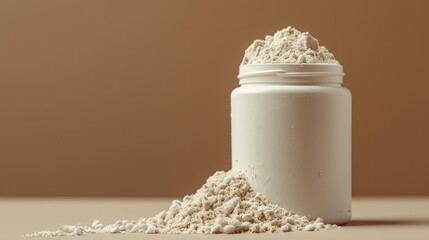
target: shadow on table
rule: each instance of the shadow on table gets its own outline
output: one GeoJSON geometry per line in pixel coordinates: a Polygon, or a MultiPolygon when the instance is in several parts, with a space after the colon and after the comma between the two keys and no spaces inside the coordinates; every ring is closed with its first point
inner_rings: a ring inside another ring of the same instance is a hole
{"type": "Polygon", "coordinates": [[[345,225],[343,226],[386,226],[393,225],[397,226],[404,225],[429,225],[429,220],[427,219],[353,219],[345,225]]]}

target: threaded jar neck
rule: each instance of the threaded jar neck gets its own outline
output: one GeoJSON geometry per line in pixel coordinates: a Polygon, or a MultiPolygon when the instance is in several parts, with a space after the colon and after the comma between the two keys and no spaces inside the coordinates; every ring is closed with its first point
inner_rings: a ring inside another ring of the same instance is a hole
{"type": "Polygon", "coordinates": [[[334,85],[340,86],[343,82],[344,71],[342,65],[332,64],[275,64],[253,65],[244,65],[240,66],[240,71],[238,77],[240,85],[247,84],[277,84],[300,85],[334,85]]]}

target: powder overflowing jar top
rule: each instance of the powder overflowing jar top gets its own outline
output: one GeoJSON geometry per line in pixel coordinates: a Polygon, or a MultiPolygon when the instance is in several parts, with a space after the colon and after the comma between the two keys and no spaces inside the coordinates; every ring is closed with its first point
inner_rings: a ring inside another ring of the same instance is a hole
{"type": "Polygon", "coordinates": [[[246,50],[241,65],[268,64],[279,64],[302,63],[312,63],[339,64],[332,53],[330,53],[326,47],[320,46],[318,40],[312,36],[307,32],[301,32],[293,27],[288,27],[278,31],[273,36],[267,35],[262,41],[261,39],[255,40],[246,50]]]}

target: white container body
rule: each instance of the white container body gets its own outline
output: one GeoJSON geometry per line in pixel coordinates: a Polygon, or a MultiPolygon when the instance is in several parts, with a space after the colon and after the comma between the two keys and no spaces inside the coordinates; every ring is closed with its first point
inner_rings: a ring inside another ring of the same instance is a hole
{"type": "MultiPolygon", "coordinates": [[[[291,211],[314,218],[321,217],[328,223],[343,224],[351,220],[351,94],[348,89],[341,87],[342,76],[320,76],[279,78],[282,74],[245,77],[246,82],[241,81],[241,86],[235,89],[231,95],[232,151],[232,168],[244,171],[249,182],[255,191],[262,193],[275,203],[291,211]],[[329,82],[329,78],[339,80],[329,82]],[[299,84],[300,80],[306,84],[299,84]]],[[[320,73],[317,69],[309,68],[300,70],[320,73]]]]}

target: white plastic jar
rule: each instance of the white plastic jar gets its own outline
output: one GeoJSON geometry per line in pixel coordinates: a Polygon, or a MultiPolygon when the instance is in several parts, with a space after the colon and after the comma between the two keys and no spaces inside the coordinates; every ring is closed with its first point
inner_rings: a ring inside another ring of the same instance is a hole
{"type": "Polygon", "coordinates": [[[255,191],[262,193],[275,203],[297,213],[313,217],[321,217],[328,223],[343,224],[351,220],[351,94],[349,90],[341,86],[344,73],[342,66],[334,64],[269,64],[265,65],[245,65],[240,67],[239,82],[241,86],[233,90],[231,98],[232,146],[232,168],[244,171],[249,182],[255,191]]]}

